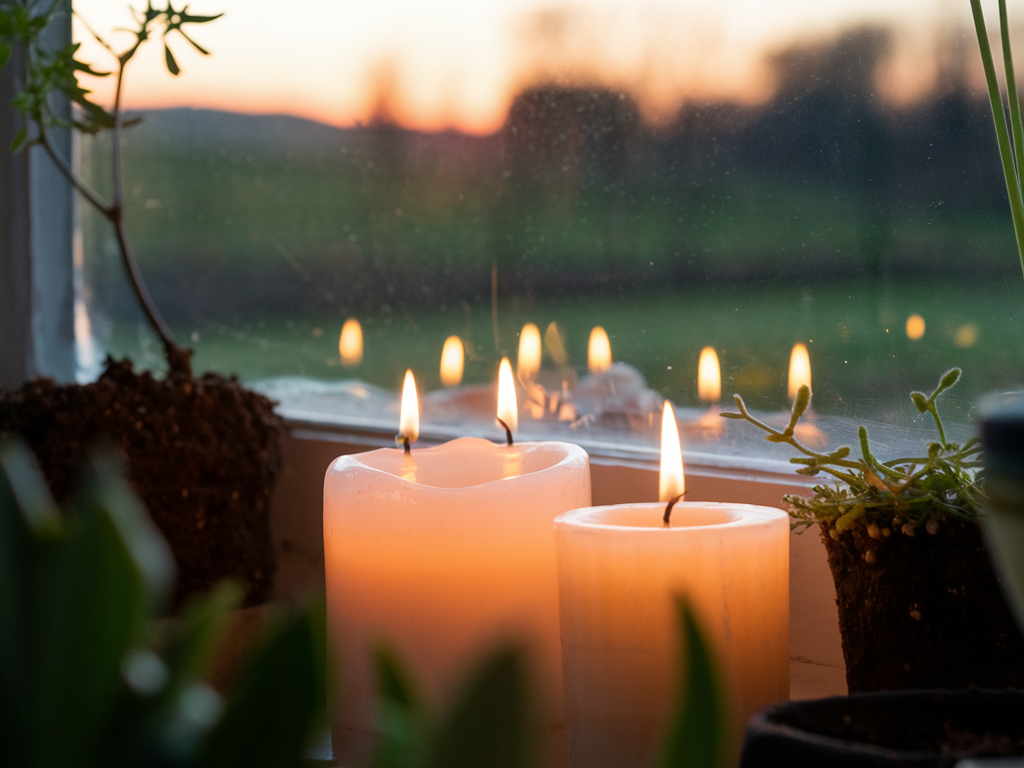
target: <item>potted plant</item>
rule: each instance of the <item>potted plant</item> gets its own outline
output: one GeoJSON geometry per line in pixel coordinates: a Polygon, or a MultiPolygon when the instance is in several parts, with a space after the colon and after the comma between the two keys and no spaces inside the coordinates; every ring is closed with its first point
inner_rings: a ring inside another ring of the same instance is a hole
{"type": "Polygon", "coordinates": [[[958,381],[962,371],[954,368],[942,376],[935,391],[910,393],[918,413],[931,415],[939,439],[922,447],[919,455],[882,460],[873,455],[865,426],[859,428],[860,456],[854,459],[848,446],[824,454],[806,446],[795,437],[796,425],[811,401],[808,387],[801,387],[794,401],[789,424],[780,430],[752,416],[741,397],[734,396],[740,412],[721,414],[728,418],[743,419],[766,431],[768,441],[791,445],[803,455],[790,459],[802,475],[830,474],[832,481],[814,486],[812,497],[785,495],[796,530],[817,526],[823,537],[836,590],[840,626],[849,692],[929,688],[1024,687],[1024,643],[990,564],[978,522],[984,497],[978,472],[980,447],[977,438],[960,445],[946,439],[936,400],[958,381]]]}
{"type": "Polygon", "coordinates": [[[51,51],[40,43],[41,33],[56,14],[70,13],[70,2],[51,2],[41,14],[29,0],[0,5],[0,64],[5,64],[15,48],[23,52],[24,79],[13,103],[24,122],[12,149],[19,152],[32,145],[40,146],[79,194],[107,220],[113,228],[122,262],[143,312],[163,345],[168,371],[162,380],[146,372],[135,372],[130,361],[107,360],[104,372],[95,383],[60,385],[45,379],[30,381],[16,392],[0,393],[0,431],[20,434],[31,446],[57,499],[68,499],[76,472],[88,447],[102,435],[120,448],[127,459],[129,478],[173,551],[180,570],[175,603],[231,575],[244,586],[246,605],[261,603],[271,592],[274,564],[269,528],[270,493],[280,459],[280,423],[270,400],[241,386],[237,380],[210,373],[193,377],[190,364],[191,350],[180,347],[150,297],[132,250],[123,212],[121,135],[130,122],[123,115],[121,97],[126,68],[142,45],[157,36],[164,41],[166,68],[176,76],[180,70],[166,41],[178,34],[202,53],[208,53],[188,36],[186,26],[214,21],[219,16],[198,16],[173,7],[155,8],[151,0],[137,13],[133,44],[122,52],[95,35],[116,61],[115,73],[99,72],[78,58],[78,44],[51,51]],[[105,200],[54,150],[49,132],[57,125],[90,134],[112,132],[112,200],[105,200]],[[95,103],[77,80],[77,74],[117,77],[115,101],[110,111],[95,103]],[[51,97],[63,93],[77,110],[69,124],[52,110],[51,97]]]}

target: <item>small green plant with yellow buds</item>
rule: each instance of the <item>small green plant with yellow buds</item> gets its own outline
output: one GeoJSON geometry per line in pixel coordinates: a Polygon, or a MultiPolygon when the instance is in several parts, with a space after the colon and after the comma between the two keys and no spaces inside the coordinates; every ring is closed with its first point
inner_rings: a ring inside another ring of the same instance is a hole
{"type": "Polygon", "coordinates": [[[798,465],[797,474],[814,476],[824,472],[837,482],[816,484],[811,498],[788,494],[782,498],[790,507],[793,529],[802,530],[816,523],[825,523],[838,534],[861,521],[866,525],[881,523],[893,525],[911,535],[918,526],[945,519],[977,520],[983,497],[979,475],[981,445],[976,437],[962,445],[948,441],[936,405],[938,397],[957,383],[962,371],[956,367],[943,375],[933,393],[911,392],[911,399],[920,414],[930,414],[937,428],[938,440],[927,444],[923,455],[880,461],[871,451],[866,426],[858,427],[861,458],[851,458],[851,447],[843,446],[830,453],[820,453],[803,444],[796,436],[797,425],[810,403],[810,389],[803,385],[795,398],[789,422],[785,429],[780,430],[752,416],[740,395],[733,395],[739,411],[721,413],[725,418],[746,420],[765,431],[769,442],[789,444],[804,455],[789,460],[798,465]]]}

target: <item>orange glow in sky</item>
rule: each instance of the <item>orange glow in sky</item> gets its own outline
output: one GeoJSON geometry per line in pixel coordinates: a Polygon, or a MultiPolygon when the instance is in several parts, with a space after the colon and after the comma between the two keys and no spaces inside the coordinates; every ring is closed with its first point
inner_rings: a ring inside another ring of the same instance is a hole
{"type": "MultiPolygon", "coordinates": [[[[773,84],[763,56],[796,41],[819,41],[855,24],[886,23],[895,29],[895,49],[882,90],[896,100],[930,86],[928,45],[970,31],[969,4],[932,0],[789,0],[781,4],[754,0],[722,0],[715,4],[686,0],[434,0],[428,4],[419,0],[292,0],[286,5],[268,0],[192,0],[189,11],[198,14],[226,13],[221,20],[191,28],[195,39],[214,53],[204,58],[178,37],[171,44],[183,72],[177,79],[166,72],[159,40],[150,41],[129,68],[125,98],[128,108],[192,106],[252,113],[287,113],[341,126],[367,121],[383,111],[404,126],[426,130],[457,129],[473,133],[493,132],[503,123],[511,100],[523,83],[540,80],[595,83],[632,92],[649,118],[671,116],[684,99],[728,98],[749,102],[768,97],[773,84]]],[[[75,8],[99,33],[132,25],[125,0],[75,0],[75,8]]],[[[75,38],[83,42],[83,57],[99,68],[110,67],[110,57],[76,21],[75,38]]],[[[110,98],[114,78],[89,81],[102,102],[110,98]]],[[[118,50],[128,47],[129,36],[118,32],[109,39],[118,50]]]]}

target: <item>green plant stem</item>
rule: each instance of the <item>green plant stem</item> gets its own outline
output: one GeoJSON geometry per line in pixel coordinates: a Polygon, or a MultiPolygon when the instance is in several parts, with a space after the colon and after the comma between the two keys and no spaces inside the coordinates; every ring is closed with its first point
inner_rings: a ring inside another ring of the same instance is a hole
{"type": "Polygon", "coordinates": [[[1013,221],[1021,266],[1024,272],[1024,204],[1014,162],[1013,154],[1007,129],[994,65],[980,0],[971,0],[972,12],[986,79],[997,139],[1013,221]]]}
{"type": "Polygon", "coordinates": [[[99,211],[105,216],[109,216],[110,207],[90,185],[80,176],[69,165],[54,149],[44,126],[40,124],[39,128],[40,134],[38,140],[39,145],[43,148],[60,173],[99,211]]]}
{"type": "Polygon", "coordinates": [[[1020,185],[1020,165],[1024,160],[1024,127],[1022,127],[1019,97],[1016,85],[1006,6],[1006,0],[999,0],[999,8],[1001,39],[1007,94],[1012,132],[1015,165],[1017,173],[1018,188],[1020,185]]]}
{"type": "Polygon", "coordinates": [[[929,410],[935,423],[939,435],[940,441],[944,449],[948,449],[949,444],[947,442],[941,420],[933,401],[929,410]]]}
{"type": "MultiPolygon", "coordinates": [[[[742,398],[737,395],[734,397],[742,417],[764,430],[796,448],[809,457],[819,459],[828,459],[829,455],[819,453],[803,445],[793,435],[788,435],[753,417],[748,411],[742,398]]],[[[860,469],[860,464],[851,460],[839,459],[832,462],[837,465],[856,470],[860,469]]],[[[726,417],[730,414],[720,414],[726,417]]]]}

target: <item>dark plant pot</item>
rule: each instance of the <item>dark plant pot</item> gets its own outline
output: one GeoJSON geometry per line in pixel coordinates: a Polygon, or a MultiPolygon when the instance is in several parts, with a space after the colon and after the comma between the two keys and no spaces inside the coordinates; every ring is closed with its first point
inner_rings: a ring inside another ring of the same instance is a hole
{"type": "Polygon", "coordinates": [[[840,630],[850,692],[911,689],[954,689],[975,686],[986,688],[1024,687],[1024,642],[989,561],[978,524],[960,520],[939,523],[930,534],[923,525],[908,535],[895,526],[877,531],[874,539],[861,524],[832,537],[829,528],[822,526],[830,567],[836,588],[840,630]]]}
{"type": "Polygon", "coordinates": [[[64,501],[73,490],[75,480],[88,453],[101,439],[118,447],[126,461],[129,479],[171,548],[178,566],[175,605],[192,593],[204,592],[224,578],[231,577],[244,586],[246,606],[263,603],[271,593],[275,565],[269,525],[269,507],[273,484],[280,461],[280,423],[270,400],[241,386],[236,380],[209,374],[199,377],[174,374],[161,381],[147,373],[133,373],[130,361],[109,362],[99,381],[85,385],[58,385],[49,380],[33,380],[14,393],[0,393],[0,431],[18,434],[30,445],[57,500],[64,501]]]}
{"type": "Polygon", "coordinates": [[[741,760],[741,768],[828,768],[952,767],[962,758],[1024,755],[1024,690],[968,690],[960,691],[905,691],[854,695],[773,705],[754,716],[749,723],[741,760]]]}

